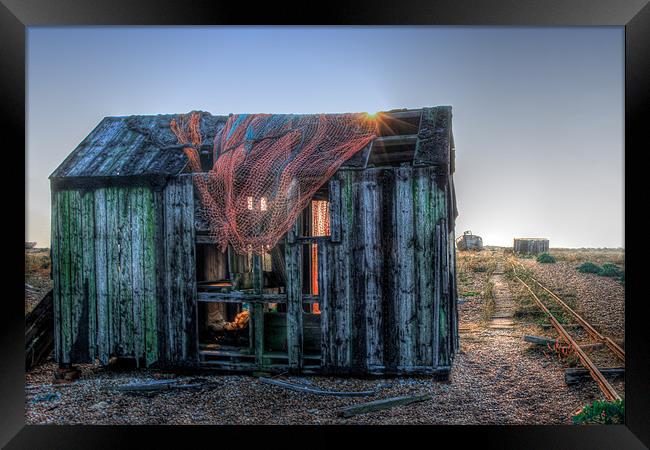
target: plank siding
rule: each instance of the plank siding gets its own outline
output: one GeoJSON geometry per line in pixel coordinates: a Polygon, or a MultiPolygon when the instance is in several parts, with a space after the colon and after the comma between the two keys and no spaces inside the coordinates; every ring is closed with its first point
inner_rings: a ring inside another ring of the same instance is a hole
{"type": "Polygon", "coordinates": [[[164,299],[165,303],[166,331],[169,363],[176,365],[195,364],[198,360],[198,342],[197,338],[198,328],[196,313],[195,233],[194,226],[194,197],[191,176],[179,176],[169,181],[164,191],[164,247],[165,261],[164,266],[165,274],[164,299]]]}
{"type": "MultiPolygon", "coordinates": [[[[159,337],[166,338],[168,329],[159,325],[159,293],[164,292],[166,286],[159,286],[160,263],[164,261],[164,247],[158,245],[158,239],[164,226],[163,217],[155,207],[165,206],[155,198],[159,194],[146,187],[108,187],[92,190],[62,190],[54,192],[52,198],[52,246],[55,357],[60,363],[92,362],[97,357],[102,364],[107,364],[111,356],[133,357],[149,365],[168,359],[160,355],[159,337]]],[[[180,302],[186,323],[182,324],[185,349],[183,360],[189,359],[198,352],[190,341],[196,338],[193,228],[186,225],[193,222],[193,205],[186,201],[182,206],[185,235],[182,246],[188,252],[179,252],[183,259],[181,266],[186,270],[182,275],[184,292],[190,293],[180,302]]],[[[185,183],[181,197],[185,198],[193,192],[185,183]]]]}
{"type": "Polygon", "coordinates": [[[325,372],[352,373],[357,372],[398,374],[431,373],[447,369],[456,346],[451,337],[456,335],[455,294],[453,235],[447,232],[447,178],[432,167],[403,167],[392,168],[370,168],[363,171],[340,170],[330,182],[330,203],[340,215],[340,239],[322,243],[318,247],[321,314],[321,361],[325,372]]]}

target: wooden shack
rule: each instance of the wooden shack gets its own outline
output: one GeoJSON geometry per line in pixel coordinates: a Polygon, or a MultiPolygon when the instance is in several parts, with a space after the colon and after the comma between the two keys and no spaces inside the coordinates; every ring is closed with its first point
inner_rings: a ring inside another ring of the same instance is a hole
{"type": "Polygon", "coordinates": [[[534,255],[550,251],[549,250],[549,240],[544,238],[515,238],[513,246],[514,253],[521,254],[530,255],[534,255]]]}
{"type": "MultiPolygon", "coordinates": [[[[52,195],[52,270],[54,286],[55,358],[62,365],[98,360],[105,365],[112,356],[135,359],[138,364],[157,367],[186,366],[235,371],[261,370],[340,374],[430,374],[446,377],[459,344],[455,266],[454,223],[457,214],[453,184],[454,152],[450,106],[378,112],[379,136],[340,167],[333,177],[318,191],[281,243],[262,256],[218,251],[206,228],[193,182],[185,156],[169,127],[173,115],[106,117],[50,176],[52,195]],[[214,314],[222,318],[218,333],[210,330],[209,320],[214,314]]],[[[201,155],[203,167],[212,167],[211,145],[228,117],[203,114],[201,121],[205,132],[201,155]]]]}

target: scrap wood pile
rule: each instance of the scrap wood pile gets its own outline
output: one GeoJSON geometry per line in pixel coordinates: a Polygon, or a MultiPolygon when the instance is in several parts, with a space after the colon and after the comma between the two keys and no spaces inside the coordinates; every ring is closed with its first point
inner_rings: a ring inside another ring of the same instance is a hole
{"type": "Polygon", "coordinates": [[[30,370],[33,366],[41,362],[51,354],[54,344],[53,327],[54,323],[53,312],[53,301],[52,290],[50,290],[33,309],[29,312],[25,318],[25,366],[26,370],[30,370]]]}

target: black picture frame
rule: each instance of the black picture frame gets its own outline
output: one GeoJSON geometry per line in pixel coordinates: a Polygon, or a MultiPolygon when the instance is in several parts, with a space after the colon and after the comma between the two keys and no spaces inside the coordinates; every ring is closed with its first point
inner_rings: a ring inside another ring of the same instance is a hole
{"type": "MultiPolygon", "coordinates": [[[[25,219],[19,212],[20,197],[13,194],[25,173],[25,159],[17,149],[25,148],[26,28],[31,26],[136,25],[309,24],[318,25],[475,25],[516,26],[624,26],[625,31],[625,188],[627,205],[635,205],[632,194],[638,189],[634,184],[643,179],[643,173],[633,174],[633,169],[643,170],[643,165],[635,163],[648,141],[644,117],[650,106],[650,7],[647,0],[626,1],[584,0],[496,0],[488,1],[452,0],[432,2],[360,2],[354,5],[334,2],[307,4],[272,2],[254,6],[233,2],[216,4],[208,1],[181,2],[142,0],[80,0],[58,1],[36,0],[0,0],[0,82],[3,122],[12,141],[5,143],[4,205],[14,213],[4,221],[14,228],[6,234],[5,257],[8,267],[3,290],[7,301],[3,302],[2,346],[0,443],[7,448],[112,448],[141,446],[145,448],[196,445],[197,439],[206,439],[214,445],[242,446],[241,429],[229,426],[173,427],[131,426],[25,426],[24,359],[24,310],[19,298],[23,297],[24,251],[18,235],[24,233],[25,219]]],[[[396,427],[304,427],[297,429],[256,426],[247,428],[245,445],[285,446],[295,442],[303,445],[332,446],[351,441],[350,434],[362,434],[361,439],[387,443],[390,438],[409,446],[421,441],[428,445],[451,445],[474,438],[481,448],[545,448],[625,449],[646,448],[650,443],[649,392],[650,368],[643,290],[637,288],[643,273],[642,265],[626,261],[626,425],[592,426],[428,426],[407,429],[396,427]]],[[[626,236],[634,236],[635,229],[631,207],[625,213],[626,236]]],[[[626,259],[633,258],[644,251],[631,246],[626,251],[626,259]]]]}

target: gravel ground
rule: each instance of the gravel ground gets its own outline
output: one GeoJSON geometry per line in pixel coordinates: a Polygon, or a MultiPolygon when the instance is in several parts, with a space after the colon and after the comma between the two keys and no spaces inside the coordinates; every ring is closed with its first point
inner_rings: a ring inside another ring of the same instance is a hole
{"type": "Polygon", "coordinates": [[[560,297],[566,294],[574,295],[578,312],[599,331],[615,340],[624,342],[625,296],[624,287],[618,279],[599,276],[595,274],[581,273],[576,270],[577,264],[562,261],[552,264],[542,264],[530,259],[519,259],[525,266],[531,269],[535,277],[560,297]]]}
{"type": "MultiPolygon", "coordinates": [[[[486,272],[474,271],[476,260],[461,270],[459,264],[459,291],[476,293],[459,306],[461,338],[461,350],[456,356],[449,382],[439,382],[426,378],[359,379],[325,377],[279,378],[329,390],[351,391],[378,389],[376,396],[361,398],[342,398],[301,393],[265,384],[251,376],[197,374],[192,376],[177,376],[180,380],[191,382],[198,377],[210,384],[198,389],[160,391],[153,395],[137,395],[116,391],[116,386],[138,380],[150,380],[176,376],[149,370],[114,372],[95,365],[81,365],[82,373],[80,379],[68,385],[51,384],[56,364],[49,362],[36,368],[26,375],[26,423],[32,424],[391,424],[570,424],[572,412],[601,396],[596,384],[590,382],[569,386],[564,383],[562,363],[521,340],[523,334],[533,334],[528,326],[518,322],[512,329],[490,329],[481,318],[483,303],[481,292],[487,283],[486,272]],[[388,397],[430,394],[431,400],[345,419],[337,416],[337,411],[345,406],[388,397]]],[[[622,382],[615,382],[614,387],[622,393],[622,382]]]]}

